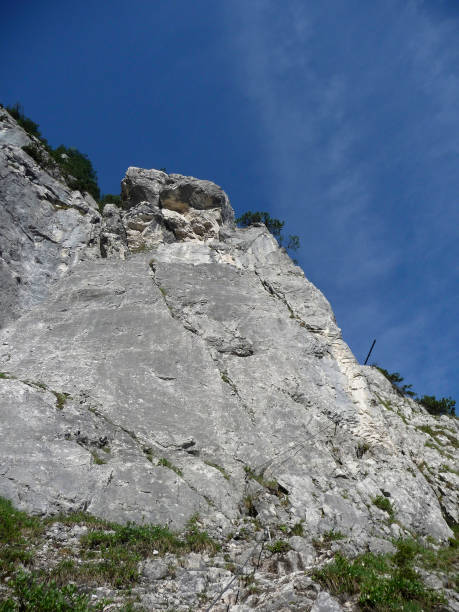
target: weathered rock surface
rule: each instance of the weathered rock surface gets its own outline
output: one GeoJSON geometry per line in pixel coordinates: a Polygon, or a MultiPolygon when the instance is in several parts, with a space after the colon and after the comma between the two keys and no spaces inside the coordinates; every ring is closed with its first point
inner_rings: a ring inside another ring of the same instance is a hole
{"type": "Polygon", "coordinates": [[[234,223],[234,214],[227,196],[223,190],[211,182],[155,170],[148,170],[131,167],[122,182],[122,203],[127,212],[124,216],[130,249],[134,251],[142,251],[165,242],[192,240],[203,240],[218,239],[222,226],[234,223]]]}
{"type": "Polygon", "coordinates": [[[21,148],[32,145],[42,150],[43,155],[47,155],[38,140],[29,136],[4,109],[0,109],[0,302],[0,327],[41,301],[47,295],[49,284],[64,275],[68,269],[81,260],[101,256],[98,241],[100,226],[100,215],[95,201],[87,193],[84,197],[77,191],[72,191],[53,168],[53,177],[21,148]]]}
{"type": "MultiPolygon", "coordinates": [[[[310,542],[327,531],[341,532],[347,538],[333,546],[351,555],[365,550],[387,552],[391,538],[416,534],[444,541],[452,534],[448,525],[458,521],[458,421],[445,416],[434,418],[414,401],[401,396],[376,368],[360,366],[341,337],[330,305],[262,225],[236,230],[227,194],[211,182],[130,167],[122,184],[123,210],[107,204],[101,217],[94,202],[46,174],[20,147],[25,135],[6,118],[1,125],[13,134],[0,140],[1,216],[0,238],[3,329],[0,335],[0,405],[0,493],[21,508],[44,515],[82,509],[111,520],[167,523],[180,529],[196,511],[215,538],[255,521],[275,533],[279,526],[303,525],[304,536],[292,540],[287,565],[276,567],[276,576],[288,576],[269,605],[254,603],[261,610],[302,609],[287,606],[296,598],[293,585],[318,558],[310,542]],[[373,503],[378,496],[390,500],[393,516],[373,503]]],[[[314,610],[339,610],[338,603],[316,593],[307,600],[314,610]]],[[[151,580],[162,570],[145,568],[151,580]]]]}

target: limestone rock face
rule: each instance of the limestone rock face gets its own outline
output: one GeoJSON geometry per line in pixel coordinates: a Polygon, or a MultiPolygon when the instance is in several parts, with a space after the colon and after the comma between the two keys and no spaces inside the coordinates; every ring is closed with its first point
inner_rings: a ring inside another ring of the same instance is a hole
{"type": "MultiPolygon", "coordinates": [[[[345,536],[336,546],[346,553],[389,551],[393,537],[416,534],[444,540],[452,534],[448,525],[458,521],[458,427],[455,418],[430,416],[418,403],[400,395],[376,368],[360,366],[343,340],[329,303],[262,225],[237,230],[227,195],[211,182],[130,167],[123,182],[123,210],[107,204],[101,216],[93,202],[45,173],[19,147],[23,134],[17,130],[1,150],[1,204],[2,310],[6,315],[0,337],[0,493],[21,508],[44,515],[82,509],[113,520],[167,523],[180,529],[196,511],[215,536],[249,526],[254,519],[268,530],[301,525],[305,535],[292,537],[285,564],[299,572],[315,559],[311,541],[330,531],[345,536]]],[[[316,603],[316,609],[340,609],[325,593],[316,603]]]]}
{"type": "Polygon", "coordinates": [[[152,247],[164,242],[219,239],[221,227],[234,224],[234,213],[225,192],[214,183],[176,174],[167,174],[161,171],[129,167],[122,183],[122,198],[123,206],[127,213],[124,217],[126,221],[129,245],[132,250],[137,251],[152,247]]]}
{"type": "Polygon", "coordinates": [[[48,156],[39,141],[29,136],[4,109],[0,110],[0,327],[42,300],[47,294],[50,283],[61,277],[80,260],[100,257],[99,238],[101,218],[95,201],[88,194],[84,196],[77,191],[72,191],[64,182],[56,168],[46,171],[21,148],[26,145],[35,147],[44,156],[48,156]]]}

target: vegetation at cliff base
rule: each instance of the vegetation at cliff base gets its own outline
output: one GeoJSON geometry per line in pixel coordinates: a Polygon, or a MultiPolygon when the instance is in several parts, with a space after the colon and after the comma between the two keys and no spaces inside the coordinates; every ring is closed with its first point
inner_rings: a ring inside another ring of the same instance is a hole
{"type": "Polygon", "coordinates": [[[103,586],[119,589],[129,589],[140,580],[139,562],[149,557],[169,553],[179,555],[191,552],[217,552],[220,547],[208,534],[199,528],[199,516],[195,515],[189,520],[183,533],[174,532],[166,526],[149,524],[139,525],[132,523],[122,525],[97,518],[83,512],[43,519],[31,516],[14,508],[10,501],[0,497],[0,583],[6,586],[0,592],[0,612],[21,611],[33,612],[72,611],[82,612],[102,609],[104,603],[90,604],[88,588],[103,586]],[[71,550],[65,538],[71,538],[70,530],[76,526],[87,530],[80,536],[78,550],[71,550]],[[57,528],[61,536],[56,543],[53,539],[53,535],[46,532],[57,528]],[[43,554],[50,556],[43,570],[43,554]]]}
{"type": "Polygon", "coordinates": [[[77,587],[71,584],[59,588],[54,581],[46,582],[40,582],[32,575],[20,571],[11,581],[14,597],[10,597],[6,600],[0,603],[0,612],[86,612],[100,610],[104,604],[94,606],[90,604],[88,595],[79,593],[77,587]]]}
{"type": "Polygon", "coordinates": [[[394,543],[397,549],[394,554],[378,555],[366,553],[351,560],[338,553],[333,561],[312,573],[312,577],[333,594],[344,599],[354,596],[358,598],[359,609],[385,612],[391,610],[408,610],[412,612],[421,612],[425,610],[439,610],[444,609],[445,598],[441,593],[426,586],[417,568],[441,570],[447,577],[447,586],[454,589],[457,585],[458,541],[453,537],[447,546],[435,550],[427,548],[415,540],[399,540],[394,543]]]}

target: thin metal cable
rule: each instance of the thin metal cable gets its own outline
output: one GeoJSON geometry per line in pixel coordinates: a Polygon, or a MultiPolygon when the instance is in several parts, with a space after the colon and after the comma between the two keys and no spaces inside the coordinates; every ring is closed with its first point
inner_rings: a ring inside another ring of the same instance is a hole
{"type": "Polygon", "coordinates": [[[242,573],[244,568],[252,557],[257,547],[261,544],[263,549],[266,534],[265,533],[262,540],[256,543],[243,564],[238,570],[237,572],[227,585],[224,588],[214,599],[206,610],[206,612],[210,612],[210,611],[219,600],[224,593],[228,590],[231,585],[242,573]]]}

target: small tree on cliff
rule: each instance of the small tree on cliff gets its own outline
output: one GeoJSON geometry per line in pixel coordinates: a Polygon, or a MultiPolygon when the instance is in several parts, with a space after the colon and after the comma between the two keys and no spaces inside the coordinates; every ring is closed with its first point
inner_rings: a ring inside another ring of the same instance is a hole
{"type": "MultiPolygon", "coordinates": [[[[278,241],[281,247],[283,246],[284,238],[282,232],[285,222],[270,216],[268,212],[254,211],[256,212],[248,211],[235,221],[242,227],[246,227],[256,223],[263,223],[271,233],[278,241]]],[[[300,241],[298,235],[289,235],[286,246],[288,250],[296,251],[300,245],[300,241]]]]}

